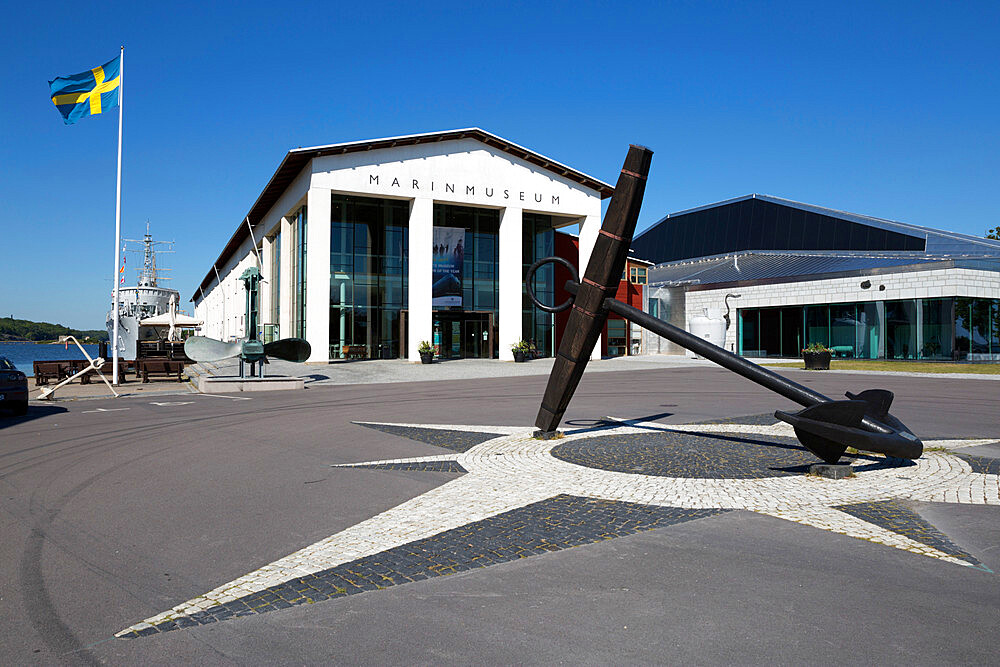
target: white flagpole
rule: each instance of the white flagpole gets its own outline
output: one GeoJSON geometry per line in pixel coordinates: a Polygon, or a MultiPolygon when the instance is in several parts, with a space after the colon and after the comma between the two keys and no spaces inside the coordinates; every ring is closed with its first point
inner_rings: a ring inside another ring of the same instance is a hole
{"type": "Polygon", "coordinates": [[[122,44],[120,52],[119,75],[119,118],[117,164],[115,252],[114,295],[113,311],[114,315],[113,344],[113,357],[112,382],[114,386],[119,386],[119,288],[120,284],[119,267],[120,226],[121,212],[121,175],[122,153],[122,131],[124,94],[123,87],[124,57],[124,48],[122,44]]]}
{"type": "Polygon", "coordinates": [[[250,234],[253,246],[253,249],[258,261],[258,268],[262,270],[262,261],[259,253],[257,250],[257,246],[252,227],[249,220],[249,216],[247,216],[246,221],[250,234]]]}

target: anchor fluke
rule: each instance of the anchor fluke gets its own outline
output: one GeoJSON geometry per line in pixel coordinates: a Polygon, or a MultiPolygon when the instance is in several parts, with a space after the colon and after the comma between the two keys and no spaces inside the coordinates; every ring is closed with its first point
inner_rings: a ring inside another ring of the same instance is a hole
{"type": "Polygon", "coordinates": [[[893,400],[894,396],[891,391],[882,389],[872,389],[863,391],[859,394],[854,394],[846,391],[846,395],[849,399],[863,401],[867,403],[868,407],[866,414],[877,419],[883,419],[889,415],[889,409],[893,400]]]}
{"type": "Polygon", "coordinates": [[[848,446],[897,458],[916,459],[922,454],[923,443],[897,419],[885,411],[892,399],[892,393],[885,390],[869,390],[857,395],[847,393],[852,400],[819,403],[794,413],[775,411],[775,417],[792,425],[799,441],[811,451],[828,463],[835,463],[843,454],[848,446]]]}
{"type": "Polygon", "coordinates": [[[775,417],[792,425],[799,441],[812,452],[827,463],[836,463],[846,451],[854,431],[858,431],[866,409],[866,404],[862,401],[849,400],[819,403],[795,413],[776,411],[775,417]]]}

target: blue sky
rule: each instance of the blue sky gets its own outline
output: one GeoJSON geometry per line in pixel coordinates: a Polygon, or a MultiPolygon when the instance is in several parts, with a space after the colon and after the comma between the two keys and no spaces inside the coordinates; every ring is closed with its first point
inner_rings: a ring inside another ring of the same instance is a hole
{"type": "Polygon", "coordinates": [[[101,3],[99,11],[84,4],[50,2],[6,7],[0,50],[0,169],[0,314],[87,328],[102,328],[112,286],[117,112],[107,113],[65,127],[48,97],[47,80],[104,64],[126,45],[123,192],[123,237],[139,238],[148,219],[155,237],[176,240],[176,253],[164,258],[186,302],[289,148],[476,125],[612,183],[629,142],[645,144],[656,151],[639,226],[643,229],[667,213],[754,192],[976,235],[998,224],[1000,3],[763,3],[666,2],[654,3],[306,3],[101,3]]]}

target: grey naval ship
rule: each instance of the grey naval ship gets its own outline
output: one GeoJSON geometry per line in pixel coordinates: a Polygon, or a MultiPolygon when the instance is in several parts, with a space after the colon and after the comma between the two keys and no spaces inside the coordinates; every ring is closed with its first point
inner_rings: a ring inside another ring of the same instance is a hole
{"type": "MultiPolygon", "coordinates": [[[[136,287],[119,286],[118,331],[118,354],[120,359],[131,360],[136,359],[138,340],[158,340],[160,335],[156,328],[148,327],[140,327],[140,322],[148,318],[168,313],[180,302],[180,293],[176,290],[158,285],[156,256],[158,252],[169,252],[164,250],[156,250],[156,246],[171,243],[154,241],[150,234],[147,222],[147,230],[142,240],[126,240],[125,243],[142,244],[137,251],[142,253],[143,258],[136,287]]],[[[109,346],[114,339],[114,298],[112,290],[112,306],[107,315],[106,322],[109,335],[109,346]]]]}

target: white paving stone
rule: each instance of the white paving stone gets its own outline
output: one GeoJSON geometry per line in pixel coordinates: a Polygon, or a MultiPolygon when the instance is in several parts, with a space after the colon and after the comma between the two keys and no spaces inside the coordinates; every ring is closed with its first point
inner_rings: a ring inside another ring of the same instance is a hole
{"type": "MultiPolygon", "coordinates": [[[[1000,505],[1000,480],[997,475],[975,474],[965,461],[945,451],[926,452],[912,467],[862,470],[870,461],[857,462],[855,477],[839,480],[800,475],[751,479],[674,478],[617,472],[579,466],[553,457],[550,450],[561,444],[596,436],[637,434],[653,431],[750,434],[788,437],[794,435],[789,425],[690,424],[682,425],[616,420],[617,426],[570,429],[558,440],[532,439],[532,428],[503,426],[400,424],[378,424],[390,426],[504,434],[472,447],[468,452],[337,465],[343,467],[378,464],[456,461],[468,473],[373,517],[120,632],[120,635],[166,620],[192,614],[287,581],[563,494],[662,506],[734,509],[753,511],[961,565],[969,563],[838,510],[834,506],[898,499],[1000,505]]],[[[988,440],[930,440],[926,446],[953,449],[991,442],[988,440]]]]}

